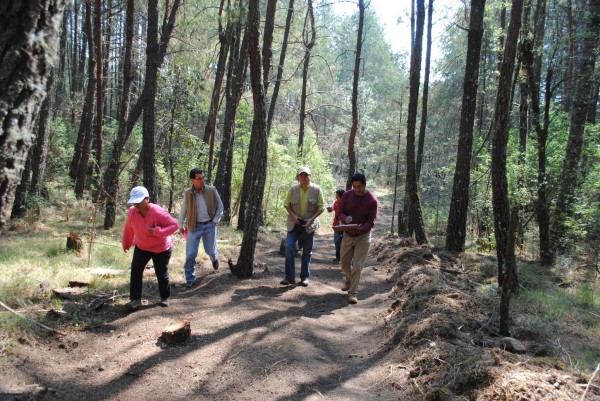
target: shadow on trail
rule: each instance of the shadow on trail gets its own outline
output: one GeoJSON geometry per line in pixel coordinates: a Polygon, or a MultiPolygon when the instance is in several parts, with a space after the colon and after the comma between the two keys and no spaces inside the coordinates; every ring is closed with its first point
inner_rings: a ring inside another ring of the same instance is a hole
{"type": "MultiPolygon", "coordinates": [[[[282,287],[278,284],[283,272],[284,259],[276,250],[263,252],[268,269],[257,271],[250,280],[240,280],[221,270],[202,275],[199,285],[190,290],[177,286],[173,288],[171,307],[164,309],[151,302],[132,314],[126,311],[122,305],[107,306],[102,313],[104,324],[89,331],[92,335],[103,336],[115,331],[122,333],[134,332],[150,319],[161,317],[184,319],[197,311],[202,311],[206,301],[229,294],[228,301],[218,306],[217,312],[205,309],[206,315],[220,314],[227,318],[212,328],[212,332],[197,334],[198,326],[193,327],[191,340],[184,345],[167,347],[158,342],[152,342],[157,349],[143,358],[131,359],[127,368],[119,367],[120,374],[98,385],[90,385],[76,376],[46,375],[48,367],[25,364],[21,367],[38,382],[56,390],[55,399],[68,400],[102,400],[125,394],[143,379],[148,381],[148,390],[152,389],[161,375],[175,375],[168,371],[172,363],[200,352],[231,338],[236,339],[216,357],[216,363],[207,370],[229,373],[231,361],[245,368],[234,371],[241,375],[224,382],[222,386],[231,387],[232,383],[260,385],[260,381],[279,374],[283,382],[295,371],[310,370],[311,364],[322,364],[327,367],[327,374],[305,382],[298,381],[291,395],[265,396],[265,399],[294,400],[300,395],[331,392],[346,381],[369,369],[384,357],[384,351],[372,349],[368,357],[349,359],[344,350],[344,332],[353,329],[358,324],[350,319],[344,327],[328,327],[319,319],[340,313],[353,313],[345,308],[359,308],[348,304],[347,295],[339,289],[343,278],[340,265],[331,262],[335,252],[330,236],[323,236],[317,239],[312,262],[312,274],[308,288],[296,286],[282,287]],[[256,280],[262,283],[249,285],[245,284],[256,280]]],[[[181,399],[194,395],[206,399],[228,399],[222,395],[226,389],[215,381],[178,377],[179,384],[191,387],[181,399]]],[[[370,265],[377,262],[368,259],[359,290],[359,302],[366,302],[373,296],[389,290],[389,284],[367,276],[374,273],[370,265]]],[[[126,354],[141,343],[137,342],[126,346],[115,346],[111,353],[106,354],[106,361],[117,359],[115,355],[126,354]]],[[[144,278],[144,296],[146,300],[159,296],[154,281],[144,278]]],[[[149,399],[162,399],[161,394],[149,394],[149,399]]],[[[195,317],[193,326],[201,323],[201,318],[195,317]]],[[[169,398],[178,400],[179,395],[173,394],[169,398]]],[[[203,368],[202,360],[198,360],[196,365],[203,368]]],[[[147,338],[140,340],[147,345],[147,338]]],[[[299,259],[296,263],[299,272],[299,259]]]]}

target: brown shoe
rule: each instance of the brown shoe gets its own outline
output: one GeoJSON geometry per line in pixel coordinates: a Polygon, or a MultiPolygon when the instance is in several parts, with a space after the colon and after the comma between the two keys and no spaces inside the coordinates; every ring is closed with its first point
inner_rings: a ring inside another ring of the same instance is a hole
{"type": "Polygon", "coordinates": [[[356,304],[358,301],[357,296],[353,294],[349,294],[348,299],[349,304],[356,304]]]}
{"type": "Polygon", "coordinates": [[[350,287],[350,283],[346,281],[346,283],[345,281],[341,288],[342,291],[348,291],[350,287]]]}

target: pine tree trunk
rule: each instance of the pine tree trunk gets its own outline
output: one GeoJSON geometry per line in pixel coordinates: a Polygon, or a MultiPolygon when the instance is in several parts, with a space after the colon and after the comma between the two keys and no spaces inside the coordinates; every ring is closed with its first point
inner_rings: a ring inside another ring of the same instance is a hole
{"type": "Polygon", "coordinates": [[[427,36],[426,43],[426,54],[424,76],[423,86],[422,103],[421,117],[418,141],[416,161],[416,170],[417,182],[419,181],[422,165],[427,121],[428,105],[429,83],[431,59],[432,33],[433,0],[429,0],[428,11],[427,36]]]}
{"type": "Polygon", "coordinates": [[[104,196],[105,204],[104,228],[109,229],[114,226],[116,217],[116,206],[119,180],[120,158],[127,139],[127,117],[129,110],[131,94],[131,87],[134,77],[132,65],[133,44],[134,30],[134,4],[135,0],[127,0],[126,7],[125,38],[123,64],[123,86],[120,104],[118,122],[119,120],[117,135],[114,142],[111,157],[103,178],[104,191],[100,196],[104,196]]]}
{"type": "Polygon", "coordinates": [[[427,242],[427,237],[425,233],[419,194],[417,184],[415,153],[415,140],[418,100],[420,81],[420,74],[422,54],[422,44],[425,15],[424,0],[417,0],[416,4],[417,14],[414,40],[411,52],[410,81],[410,91],[407,121],[406,176],[406,189],[405,198],[408,202],[408,233],[410,237],[414,229],[415,239],[419,245],[427,242]]]}
{"type": "Polygon", "coordinates": [[[587,123],[592,125],[596,124],[597,107],[599,99],[600,91],[600,77],[596,77],[596,81],[594,85],[593,84],[592,95],[589,104],[586,120],[587,123]]]}
{"type": "Polygon", "coordinates": [[[242,39],[242,31],[243,23],[239,20],[230,45],[228,72],[226,88],[226,98],[224,123],[222,140],[220,150],[219,161],[215,185],[221,197],[224,206],[224,210],[222,220],[224,224],[231,224],[232,215],[233,215],[231,203],[231,191],[233,160],[233,149],[235,134],[235,121],[237,112],[237,108],[243,92],[243,85],[246,78],[248,61],[247,54],[248,31],[246,29],[242,39]]]}
{"type": "Polygon", "coordinates": [[[546,0],[538,0],[534,17],[535,23],[533,69],[528,75],[531,100],[533,125],[537,135],[538,162],[537,189],[538,197],[536,207],[539,235],[540,261],[543,266],[550,266],[553,262],[550,237],[550,222],[547,190],[546,163],[546,146],[550,122],[550,108],[552,96],[552,84],[553,70],[551,64],[547,68],[545,83],[545,96],[543,121],[541,125],[539,88],[541,80],[542,60],[542,51],[544,43],[546,12],[546,0]]]}
{"type": "MultiPolygon", "coordinates": [[[[86,88],[86,93],[79,123],[78,134],[69,168],[69,176],[76,182],[80,174],[79,169],[85,150],[84,146],[87,135],[91,135],[91,128],[88,128],[91,118],[93,121],[93,107],[94,95],[90,90],[95,90],[93,82],[95,82],[95,71],[89,68],[95,68],[95,58],[90,44],[90,54],[88,58],[88,84],[86,88]]],[[[87,47],[87,43],[92,41],[91,8],[88,2],[86,4],[84,18],[85,23],[83,27],[85,32],[84,36],[85,40],[82,40],[81,49],[86,51],[87,47]]],[[[82,53],[78,55],[79,66],[77,72],[76,78],[78,82],[78,88],[83,87],[82,80],[82,76],[84,69],[81,65],[86,59],[85,54],[82,53]]]]}
{"type": "Polygon", "coordinates": [[[465,250],[467,218],[468,212],[470,179],[474,124],[475,118],[481,47],[483,35],[483,21],[485,5],[485,0],[471,0],[470,22],[465,70],[463,82],[463,94],[460,119],[459,136],[451,202],[450,207],[446,232],[446,249],[450,251],[461,252],[465,250]]]}
{"type": "MultiPolygon", "coordinates": [[[[403,108],[403,95],[401,94],[399,106],[400,115],[398,129],[397,146],[395,166],[394,181],[394,192],[392,205],[392,209],[391,234],[394,235],[394,221],[396,213],[395,212],[397,201],[397,188],[400,181],[399,178],[400,153],[401,137],[402,116],[403,108]]],[[[400,229],[401,224],[401,220],[400,216],[402,212],[400,209],[398,215],[398,235],[402,235],[400,229]]]]}
{"type": "Polygon", "coordinates": [[[509,324],[510,320],[510,305],[511,295],[517,292],[518,286],[516,264],[516,260],[514,252],[515,248],[515,240],[519,217],[518,217],[518,208],[514,206],[510,213],[510,218],[506,249],[506,269],[504,283],[501,293],[501,297],[499,313],[500,321],[499,333],[505,336],[510,336],[509,324]]]}
{"type": "Polygon", "coordinates": [[[265,23],[263,33],[262,61],[263,75],[262,74],[264,92],[266,97],[269,85],[271,65],[273,56],[272,50],[273,36],[275,25],[275,19],[277,7],[277,0],[267,0],[267,4],[265,16],[265,23]]]}
{"type": "Polygon", "coordinates": [[[147,96],[144,103],[143,128],[143,137],[142,152],[144,160],[143,163],[143,182],[150,195],[150,200],[153,204],[158,202],[158,186],[156,180],[155,128],[155,102],[157,89],[158,71],[158,52],[159,48],[158,39],[158,0],[148,0],[148,7],[147,39],[146,58],[146,66],[145,87],[147,96]]]}
{"type": "MultiPolygon", "coordinates": [[[[50,135],[50,109],[51,97],[47,96],[42,105],[39,115],[36,143],[34,148],[31,150],[32,154],[31,181],[28,192],[29,196],[46,198],[46,192],[44,188],[47,159],[50,135]]],[[[50,94],[54,79],[54,73],[49,76],[46,86],[46,92],[50,94]]]]}
{"type": "Polygon", "coordinates": [[[71,101],[73,101],[78,90],[78,69],[77,67],[79,63],[78,59],[79,53],[79,43],[78,36],[80,32],[79,29],[79,5],[78,0],[73,0],[73,22],[72,41],[73,45],[71,57],[71,94],[71,101]]]}
{"type": "Polygon", "coordinates": [[[0,235],[5,224],[7,215],[14,196],[14,192],[20,181],[29,151],[35,137],[33,130],[38,111],[47,94],[45,90],[47,81],[50,74],[52,59],[56,57],[59,32],[65,2],[61,0],[34,0],[25,2],[0,2],[0,22],[3,32],[0,38],[0,52],[3,56],[2,63],[3,74],[0,78],[0,229],[0,235]],[[40,38],[40,40],[31,40],[31,38],[40,38]]]}
{"type": "Polygon", "coordinates": [[[265,97],[261,75],[261,57],[259,47],[259,27],[260,23],[259,0],[249,0],[248,27],[249,31],[248,46],[248,54],[253,97],[254,115],[251,135],[255,140],[248,157],[246,169],[250,168],[256,173],[252,182],[247,204],[244,233],[239,257],[236,266],[229,260],[229,265],[233,274],[239,277],[250,277],[253,273],[254,253],[258,236],[258,230],[261,219],[262,203],[263,199],[267,168],[268,135],[267,134],[265,97]]]}
{"type": "MultiPolygon", "coordinates": [[[[121,100],[118,134],[114,144],[109,164],[104,174],[105,195],[107,204],[104,223],[104,228],[108,229],[114,226],[115,219],[117,192],[118,194],[120,167],[120,161],[123,149],[132,131],[142,112],[151,88],[144,85],[142,92],[133,107],[130,107],[130,101],[121,100]],[[124,103],[128,104],[128,111],[124,110],[124,103]]],[[[168,14],[169,16],[163,23],[157,59],[158,66],[162,65],[175,24],[177,12],[181,4],[181,0],[175,0],[172,5],[168,14]]],[[[127,6],[132,8],[132,17],[131,25],[127,25],[131,22],[126,22],[126,26],[131,26],[131,34],[133,39],[134,24],[133,15],[133,4],[129,4],[128,0],[127,6]]],[[[136,78],[135,72],[132,67],[128,73],[124,72],[126,78],[132,81],[136,78]]],[[[138,177],[131,181],[135,182],[139,180],[141,169],[138,173],[138,177]]],[[[124,82],[124,84],[133,89],[132,82],[128,84],[124,82]]],[[[131,48],[132,55],[134,50],[132,43],[131,48]]],[[[127,94],[131,96],[132,92],[127,94]]],[[[137,160],[143,160],[142,157],[137,160]]]]}
{"type": "Polygon", "coordinates": [[[54,114],[56,116],[60,113],[63,118],[65,114],[62,112],[63,104],[66,96],[65,89],[67,54],[68,27],[69,13],[65,11],[63,15],[59,49],[59,55],[58,70],[53,73],[57,76],[56,82],[57,80],[54,105],[55,103],[54,114]]]}
{"type": "Polygon", "coordinates": [[[102,0],[95,0],[94,27],[94,48],[96,59],[96,116],[94,128],[94,151],[95,155],[94,159],[94,163],[92,167],[92,178],[95,182],[95,188],[99,187],[98,182],[100,179],[100,174],[102,167],[103,139],[103,123],[105,99],[105,78],[103,70],[105,61],[104,58],[102,34],[102,0]]]}
{"type": "Polygon", "coordinates": [[[305,129],[306,107],[307,96],[308,74],[311,58],[311,51],[314,46],[316,33],[315,30],[314,16],[312,0],[308,0],[307,16],[303,30],[303,35],[305,50],[302,74],[302,86],[300,103],[298,145],[297,148],[297,159],[301,161],[304,165],[304,143],[305,129]],[[308,37],[306,22],[309,22],[310,26],[310,37],[308,37]]]}
{"type": "Polygon", "coordinates": [[[563,110],[568,113],[570,112],[571,108],[575,66],[575,50],[574,52],[575,44],[575,33],[573,17],[573,5],[572,0],[567,0],[566,5],[566,33],[567,41],[565,58],[566,66],[566,71],[564,83],[564,91],[563,110]]]}
{"type": "MultiPolygon", "coordinates": [[[[255,183],[261,179],[256,175],[266,174],[266,170],[262,172],[254,170],[251,163],[247,162],[244,172],[244,176],[242,189],[240,197],[240,208],[238,218],[238,223],[237,228],[243,230],[246,226],[246,215],[248,206],[252,207],[254,200],[250,198],[250,194],[254,189],[255,183]]],[[[252,135],[250,140],[249,149],[253,150],[258,148],[262,145],[259,142],[263,139],[258,135],[252,135]]],[[[272,43],[273,35],[264,35],[262,49],[268,49],[268,54],[270,54],[272,43]]],[[[265,20],[265,25],[264,32],[272,31],[275,28],[269,25],[274,24],[274,13],[271,17],[269,14],[265,20]]],[[[262,223],[262,204],[258,204],[258,209],[254,211],[258,217],[260,226],[262,223]]],[[[270,58],[267,60],[259,60],[261,68],[265,68],[266,65],[270,65],[270,58]]],[[[261,84],[263,92],[263,98],[266,94],[266,90],[263,83],[269,78],[263,75],[261,84]]],[[[249,152],[248,162],[253,152],[249,152]]],[[[258,54],[261,59],[260,51],[257,47],[258,54]]],[[[250,36],[249,38],[249,49],[250,47],[250,36]]],[[[267,132],[267,141],[268,137],[269,132],[267,132]]],[[[249,62],[251,63],[249,54],[249,62]]],[[[269,0],[271,3],[273,0],[269,0]]]]}
{"type": "Polygon", "coordinates": [[[231,18],[231,12],[230,1],[228,1],[227,12],[227,23],[224,30],[222,26],[222,16],[224,4],[224,0],[221,0],[219,11],[219,37],[220,47],[215,78],[207,122],[205,126],[203,141],[209,145],[209,159],[207,169],[207,181],[212,182],[213,163],[215,136],[221,96],[222,85],[225,74],[227,57],[233,28],[233,22],[231,18]]]}
{"type": "Polygon", "coordinates": [[[21,180],[15,191],[14,196],[14,200],[10,217],[12,219],[20,218],[24,217],[27,212],[27,187],[29,186],[31,170],[32,160],[32,150],[31,148],[26,160],[21,177],[21,180]]]}
{"type": "Polygon", "coordinates": [[[94,107],[96,84],[96,64],[95,53],[93,47],[93,34],[91,8],[90,2],[86,2],[86,7],[85,28],[87,33],[89,49],[88,84],[84,108],[80,124],[79,134],[82,139],[79,155],[73,155],[73,161],[77,161],[76,167],[74,171],[75,187],[74,191],[77,199],[82,199],[86,185],[86,181],[88,176],[88,171],[93,133],[93,129],[95,116],[94,113],[94,107]]]}
{"type": "Polygon", "coordinates": [[[278,96],[282,78],[283,76],[283,69],[286,56],[289,34],[291,28],[294,9],[294,0],[289,0],[287,12],[286,23],[284,31],[282,46],[280,54],[279,62],[277,66],[277,74],[270,101],[267,122],[267,128],[269,133],[270,133],[278,96]]]}
{"type": "Polygon", "coordinates": [[[513,85],[513,76],[518,37],[521,25],[522,0],[512,0],[511,16],[501,65],[492,126],[492,160],[491,164],[493,205],[494,213],[494,222],[496,246],[496,251],[498,262],[498,285],[503,286],[505,268],[510,205],[508,195],[508,185],[506,173],[506,150],[508,139],[508,124],[510,119],[511,103],[511,93],[513,85]]]}
{"type": "Polygon", "coordinates": [[[356,160],[355,145],[358,126],[358,90],[360,70],[362,46],[364,38],[363,37],[365,7],[364,0],[358,0],[359,14],[359,20],[357,36],[355,60],[353,75],[353,86],[351,98],[352,106],[352,122],[349,136],[347,153],[349,162],[348,167],[348,173],[346,185],[346,189],[348,190],[352,188],[352,177],[355,172],[357,163],[356,160]]]}
{"type": "Polygon", "coordinates": [[[567,219],[572,216],[575,191],[578,186],[580,170],[579,166],[583,144],[585,123],[592,93],[595,64],[598,56],[598,43],[600,35],[600,1],[592,0],[590,4],[589,17],[583,41],[582,56],[577,77],[576,91],[574,99],[567,145],[561,177],[559,191],[556,203],[555,216],[552,226],[552,238],[553,248],[558,251],[565,250],[563,238],[567,232],[567,219]]]}

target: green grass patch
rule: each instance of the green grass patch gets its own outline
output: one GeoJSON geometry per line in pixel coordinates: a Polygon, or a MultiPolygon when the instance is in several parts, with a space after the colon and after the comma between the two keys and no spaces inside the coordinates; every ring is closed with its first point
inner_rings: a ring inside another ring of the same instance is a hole
{"type": "Polygon", "coordinates": [[[539,338],[549,339],[559,344],[562,352],[568,354],[572,368],[591,370],[597,365],[600,348],[600,300],[597,294],[600,289],[597,281],[589,282],[582,281],[584,276],[575,274],[575,269],[567,268],[563,265],[553,268],[546,268],[534,263],[519,264],[519,277],[522,288],[518,296],[514,297],[512,301],[513,316],[520,326],[526,327],[529,331],[539,333],[539,338]],[[572,338],[585,338],[585,348],[576,348],[577,341],[571,341],[572,338]]]}

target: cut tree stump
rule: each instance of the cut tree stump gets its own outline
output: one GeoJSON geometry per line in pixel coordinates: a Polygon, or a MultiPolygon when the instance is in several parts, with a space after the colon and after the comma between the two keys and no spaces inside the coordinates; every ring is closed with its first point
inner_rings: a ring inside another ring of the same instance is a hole
{"type": "Polygon", "coordinates": [[[180,344],[185,342],[191,338],[191,327],[189,321],[182,321],[180,322],[172,323],[164,329],[160,338],[164,343],[172,345],[175,344],[180,344]]]}
{"type": "Polygon", "coordinates": [[[88,282],[72,280],[68,282],[68,287],[72,288],[79,287],[86,287],[90,286],[90,283],[88,282]]]}
{"type": "Polygon", "coordinates": [[[79,252],[80,254],[83,249],[83,242],[75,231],[70,231],[69,235],[67,237],[66,247],[70,250],[75,250],[78,254],[79,252]]]}
{"type": "Polygon", "coordinates": [[[53,289],[53,293],[57,296],[63,299],[68,299],[73,300],[86,293],[87,289],[84,287],[66,287],[68,288],[63,288],[53,289]]]}

